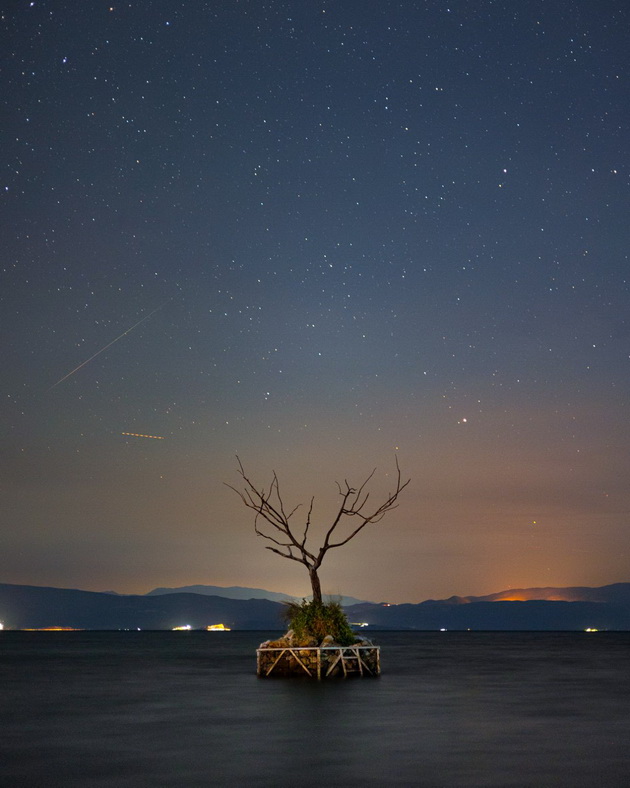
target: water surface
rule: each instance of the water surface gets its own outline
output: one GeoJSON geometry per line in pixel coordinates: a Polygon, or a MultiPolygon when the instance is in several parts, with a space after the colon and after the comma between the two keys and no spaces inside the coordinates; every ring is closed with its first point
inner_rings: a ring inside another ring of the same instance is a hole
{"type": "Polygon", "coordinates": [[[137,632],[1,632],[0,637],[0,783],[11,788],[98,788],[142,786],[249,786],[275,788],[294,786],[533,786],[626,788],[630,783],[628,732],[630,725],[630,633],[374,633],[381,647],[382,677],[317,681],[255,676],[255,647],[274,632],[137,632]]]}

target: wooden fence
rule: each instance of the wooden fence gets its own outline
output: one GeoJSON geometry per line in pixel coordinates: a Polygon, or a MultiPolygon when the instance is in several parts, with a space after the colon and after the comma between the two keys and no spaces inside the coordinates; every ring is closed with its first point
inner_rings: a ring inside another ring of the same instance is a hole
{"type": "Polygon", "coordinates": [[[380,646],[369,646],[353,645],[344,647],[338,646],[316,647],[278,647],[257,649],[257,675],[264,677],[272,675],[300,675],[319,679],[336,676],[346,677],[350,675],[367,676],[378,676],[380,672],[380,646]]]}

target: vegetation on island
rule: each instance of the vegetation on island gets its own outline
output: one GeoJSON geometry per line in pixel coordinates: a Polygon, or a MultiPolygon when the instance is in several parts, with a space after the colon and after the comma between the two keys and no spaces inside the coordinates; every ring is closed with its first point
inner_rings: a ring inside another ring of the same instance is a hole
{"type": "Polygon", "coordinates": [[[293,630],[295,638],[301,643],[312,639],[319,645],[326,636],[331,636],[334,642],[342,646],[353,644],[356,640],[356,636],[349,623],[345,613],[340,603],[336,602],[321,603],[314,600],[304,600],[300,602],[286,602],[284,617],[288,625],[289,630],[293,630]]]}

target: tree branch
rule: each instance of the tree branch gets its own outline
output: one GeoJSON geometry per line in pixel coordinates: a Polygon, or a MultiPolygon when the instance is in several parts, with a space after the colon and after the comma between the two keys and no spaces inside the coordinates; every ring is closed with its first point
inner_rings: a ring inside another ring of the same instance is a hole
{"type": "Polygon", "coordinates": [[[354,488],[344,479],[345,489],[337,482],[337,487],[342,500],[332,522],[325,533],[323,542],[316,554],[307,548],[314,507],[314,497],[311,499],[301,537],[297,538],[289,521],[302,504],[298,504],[287,514],[281,493],[278,478],[274,470],[269,488],[257,488],[247,476],[240,460],[237,455],[238,472],[244,482],[244,489],[239,489],[226,483],[239,497],[244,505],[255,512],[254,530],[257,535],[273,544],[265,548],[284,558],[302,563],[308,568],[315,597],[321,602],[321,593],[317,571],[321,565],[324,557],[329,550],[343,546],[353,539],[366,525],[380,522],[387,513],[398,507],[398,496],[410,482],[408,478],[403,484],[397,456],[396,461],[397,478],[395,490],[389,494],[385,501],[369,512],[365,512],[370,496],[368,486],[374,476],[376,469],[371,472],[358,488],[354,488]],[[333,542],[332,540],[344,518],[358,518],[359,523],[348,535],[333,542]]]}
{"type": "Polygon", "coordinates": [[[307,565],[315,561],[315,557],[306,547],[306,541],[313,505],[312,499],[306,524],[301,541],[295,536],[290,524],[290,518],[302,504],[297,505],[287,514],[284,507],[284,503],[281,495],[277,475],[274,470],[268,492],[264,487],[259,490],[247,476],[239,457],[237,455],[238,472],[245,484],[244,490],[239,490],[226,482],[226,486],[236,492],[245,506],[256,512],[254,523],[254,529],[256,534],[282,547],[295,548],[303,558],[279,553],[285,557],[304,562],[308,559],[307,565]],[[262,530],[258,524],[260,517],[270,526],[288,539],[288,542],[281,541],[262,530]]]}

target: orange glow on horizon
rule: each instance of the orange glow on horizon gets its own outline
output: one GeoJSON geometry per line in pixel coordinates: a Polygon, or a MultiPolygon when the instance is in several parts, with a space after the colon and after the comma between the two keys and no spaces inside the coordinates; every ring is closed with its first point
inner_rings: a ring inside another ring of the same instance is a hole
{"type": "Polygon", "coordinates": [[[52,631],[56,632],[61,631],[65,632],[66,631],[84,631],[80,628],[57,626],[50,626],[52,627],[32,628],[25,628],[21,631],[52,631]]]}

